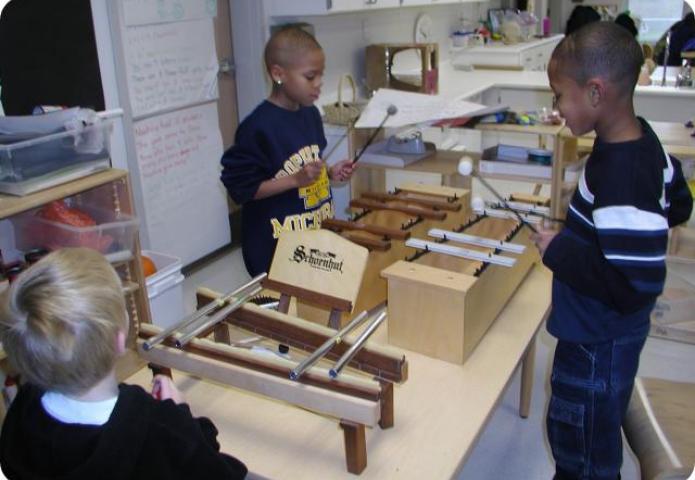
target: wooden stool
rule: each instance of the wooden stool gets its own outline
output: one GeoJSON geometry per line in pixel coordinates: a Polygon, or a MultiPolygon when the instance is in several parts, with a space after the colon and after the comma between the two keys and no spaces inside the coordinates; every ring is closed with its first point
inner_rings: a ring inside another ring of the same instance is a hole
{"type": "Polygon", "coordinates": [[[653,378],[637,377],[633,393],[623,427],[628,442],[639,460],[642,480],[685,480],[692,477],[695,462],[695,384],[676,382],[653,378]]]}

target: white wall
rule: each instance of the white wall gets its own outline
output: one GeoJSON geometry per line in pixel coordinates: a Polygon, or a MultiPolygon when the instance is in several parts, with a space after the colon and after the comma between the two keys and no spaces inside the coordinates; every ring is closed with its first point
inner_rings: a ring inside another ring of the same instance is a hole
{"type": "Polygon", "coordinates": [[[317,39],[322,45],[326,54],[326,69],[322,96],[318,104],[334,102],[337,96],[337,87],[339,76],[344,73],[351,73],[360,86],[364,86],[364,51],[366,46],[373,43],[392,42],[414,42],[414,23],[421,13],[427,13],[432,19],[433,41],[439,42],[441,62],[448,58],[448,36],[460,26],[461,19],[476,20],[486,18],[488,8],[498,8],[502,0],[495,0],[452,5],[417,7],[404,7],[370,11],[366,13],[345,13],[322,16],[270,18],[265,16],[261,2],[250,2],[246,0],[231,0],[231,10],[235,61],[237,68],[237,80],[239,115],[241,120],[267,95],[269,87],[261,59],[263,47],[272,25],[295,22],[305,22],[313,25],[317,39]]]}
{"type": "Polygon", "coordinates": [[[365,72],[364,57],[365,47],[371,44],[388,42],[397,43],[414,42],[414,26],[419,15],[426,13],[432,20],[433,42],[439,43],[440,62],[445,61],[449,58],[449,35],[460,27],[462,18],[475,21],[486,17],[488,8],[495,8],[500,2],[485,2],[459,5],[402,8],[379,10],[365,13],[334,15],[301,20],[314,24],[316,37],[323,47],[326,54],[326,70],[324,78],[323,96],[331,100],[335,95],[339,76],[344,73],[351,73],[360,87],[365,86],[365,72]]]}

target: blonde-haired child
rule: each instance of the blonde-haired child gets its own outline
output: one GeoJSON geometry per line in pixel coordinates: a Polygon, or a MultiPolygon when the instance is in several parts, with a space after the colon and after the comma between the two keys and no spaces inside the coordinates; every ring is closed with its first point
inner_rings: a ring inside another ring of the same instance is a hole
{"type": "Polygon", "coordinates": [[[128,320],[119,276],[102,255],[91,249],[79,248],[55,251],[21,274],[0,299],[0,337],[12,368],[22,377],[23,383],[7,414],[0,437],[0,465],[7,478],[128,478],[244,478],[247,468],[233,457],[220,453],[214,425],[207,418],[194,418],[169,377],[156,376],[156,385],[161,402],[138,386],[119,384],[115,372],[116,358],[125,352],[128,320]]]}

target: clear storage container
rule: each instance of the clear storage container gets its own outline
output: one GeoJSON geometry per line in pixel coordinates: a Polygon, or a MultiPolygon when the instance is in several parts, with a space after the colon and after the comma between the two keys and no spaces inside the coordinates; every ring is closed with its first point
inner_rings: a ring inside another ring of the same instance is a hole
{"type": "Polygon", "coordinates": [[[113,120],[103,120],[96,124],[73,130],[69,130],[6,144],[0,144],[0,192],[13,195],[23,195],[54,186],[81,177],[110,166],[110,137],[113,126],[113,120]]]}
{"type": "Polygon", "coordinates": [[[45,248],[52,250],[64,247],[86,247],[94,249],[104,254],[112,254],[116,252],[127,251],[132,253],[139,223],[136,217],[82,205],[78,209],[88,214],[97,222],[95,226],[77,227],[45,219],[37,215],[39,210],[35,210],[18,215],[12,218],[14,225],[17,249],[26,251],[36,248],[45,248]]]}

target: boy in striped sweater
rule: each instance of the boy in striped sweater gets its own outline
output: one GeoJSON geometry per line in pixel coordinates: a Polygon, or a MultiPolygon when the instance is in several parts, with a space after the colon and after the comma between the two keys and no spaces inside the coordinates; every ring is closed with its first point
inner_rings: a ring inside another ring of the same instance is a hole
{"type": "Polygon", "coordinates": [[[557,108],[574,134],[578,136],[595,130],[597,138],[569,207],[565,225],[559,233],[542,228],[534,238],[546,264],[553,272],[552,310],[547,323],[547,330],[558,339],[551,378],[552,393],[547,415],[548,436],[556,466],[555,479],[619,479],[622,460],[621,425],[632,390],[641,352],[649,329],[650,313],[663,287],[666,273],[665,258],[669,228],[687,220],[692,210],[692,198],[688,190],[678,161],[667,154],[647,122],[634,114],[633,93],[643,60],[640,46],[624,28],[608,22],[595,22],[564,38],[553,52],[548,73],[557,108]]]}

